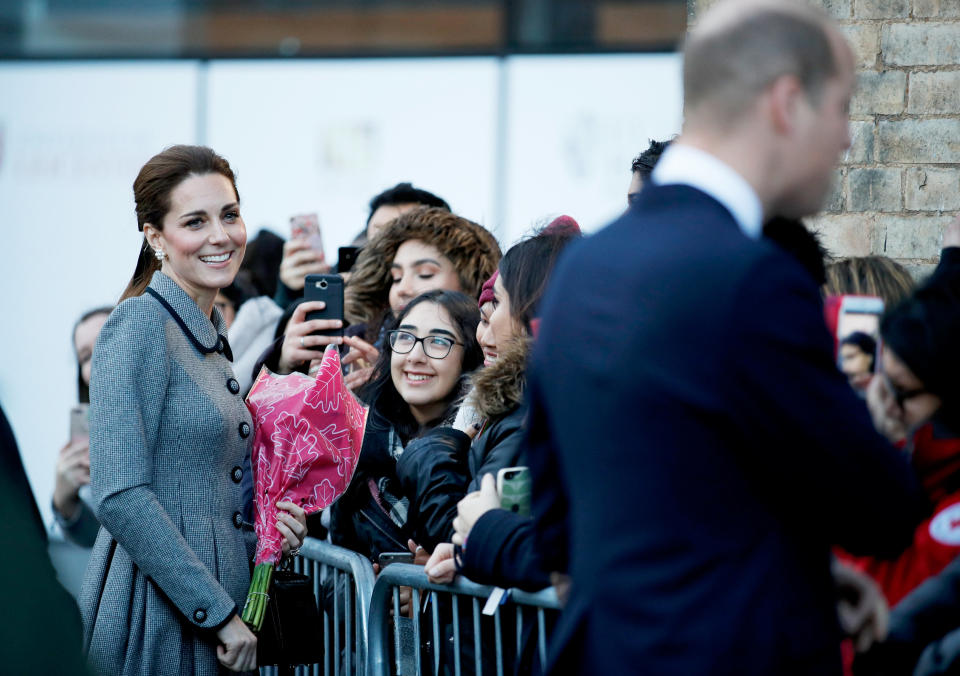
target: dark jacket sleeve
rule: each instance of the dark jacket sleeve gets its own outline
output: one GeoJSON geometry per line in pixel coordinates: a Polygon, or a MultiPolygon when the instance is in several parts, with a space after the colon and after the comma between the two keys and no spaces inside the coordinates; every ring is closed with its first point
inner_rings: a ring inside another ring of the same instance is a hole
{"type": "Polygon", "coordinates": [[[503,509],[493,509],[481,516],[472,527],[463,551],[463,565],[460,572],[474,582],[507,588],[514,587],[534,591],[550,586],[549,573],[542,569],[535,542],[533,520],[503,509]]]}
{"type": "Polygon", "coordinates": [[[468,492],[480,490],[483,476],[489,473],[496,477],[500,469],[523,464],[521,460],[523,448],[523,421],[526,415],[526,406],[521,406],[493,423],[477,437],[470,449],[470,466],[471,474],[468,492]]]}
{"type": "Polygon", "coordinates": [[[933,275],[941,274],[946,270],[955,268],[960,266],[960,247],[947,247],[943,249],[942,248],[940,260],[934,271],[933,275]]]}
{"type": "Polygon", "coordinates": [[[449,427],[438,427],[430,431],[427,435],[410,443],[397,461],[397,472],[403,492],[410,502],[408,521],[412,525],[413,539],[430,552],[440,543],[449,541],[453,534],[452,523],[457,513],[457,503],[464,497],[469,477],[466,458],[471,439],[462,432],[449,427]]]}
{"type": "Polygon", "coordinates": [[[303,289],[296,291],[288,287],[283,281],[278,278],[276,291],[273,299],[275,303],[282,308],[286,308],[292,303],[303,297],[303,289]]]}
{"type": "Polygon", "coordinates": [[[569,529],[568,518],[569,502],[560,465],[560,455],[553,446],[553,441],[545,408],[540,400],[539,369],[549,367],[545,359],[542,366],[537,364],[541,357],[535,350],[532,369],[528,371],[528,385],[526,394],[529,402],[528,423],[523,442],[526,462],[530,469],[532,488],[531,511],[535,548],[540,558],[540,566],[547,571],[568,572],[569,562],[569,529]]]}
{"type": "Polygon", "coordinates": [[[838,545],[852,553],[894,557],[912,542],[915,528],[929,510],[908,458],[876,433],[864,402],[856,396],[837,367],[818,292],[806,273],[783,254],[761,258],[744,277],[741,300],[719,354],[709,357],[723,360],[728,367],[728,413],[735,426],[729,431],[741,438],[741,459],[744,469],[758,477],[755,483],[797,532],[838,545]]]}

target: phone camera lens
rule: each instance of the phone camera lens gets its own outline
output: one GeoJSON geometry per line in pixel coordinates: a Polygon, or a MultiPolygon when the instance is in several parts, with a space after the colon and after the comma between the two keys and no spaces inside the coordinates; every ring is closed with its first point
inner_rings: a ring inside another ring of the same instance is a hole
{"type": "Polygon", "coordinates": [[[317,283],[317,286],[321,289],[325,289],[328,287],[328,283],[326,280],[322,280],[317,283]]]}

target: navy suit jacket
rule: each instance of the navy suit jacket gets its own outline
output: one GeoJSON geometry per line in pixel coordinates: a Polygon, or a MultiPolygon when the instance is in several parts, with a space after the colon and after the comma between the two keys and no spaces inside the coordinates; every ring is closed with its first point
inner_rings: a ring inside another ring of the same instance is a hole
{"type": "Polygon", "coordinates": [[[528,457],[534,476],[534,515],[547,570],[570,570],[574,586],[552,643],[552,673],[735,674],[840,674],[839,633],[829,561],[831,544],[859,553],[893,554],[908,543],[925,507],[907,460],[875,432],[866,409],[836,368],[818,289],[800,265],[769,243],[746,238],[726,209],[707,194],[686,186],[649,186],[633,209],[601,232],[572,246],[559,264],[542,307],[542,324],[529,373],[530,419],[528,457]]]}

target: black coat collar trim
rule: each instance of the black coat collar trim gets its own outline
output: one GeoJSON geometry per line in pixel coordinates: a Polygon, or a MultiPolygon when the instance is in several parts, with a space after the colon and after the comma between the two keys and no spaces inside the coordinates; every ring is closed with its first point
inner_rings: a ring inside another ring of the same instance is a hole
{"type": "Polygon", "coordinates": [[[233,360],[232,351],[225,335],[226,327],[218,309],[214,308],[214,314],[212,321],[206,318],[192,299],[171,278],[157,271],[146,291],[158,301],[174,319],[197,350],[203,354],[222,353],[229,361],[233,360]],[[201,332],[203,340],[196,335],[201,332]],[[174,305],[179,306],[179,313],[174,305]],[[205,342],[213,344],[208,347],[205,342]]]}

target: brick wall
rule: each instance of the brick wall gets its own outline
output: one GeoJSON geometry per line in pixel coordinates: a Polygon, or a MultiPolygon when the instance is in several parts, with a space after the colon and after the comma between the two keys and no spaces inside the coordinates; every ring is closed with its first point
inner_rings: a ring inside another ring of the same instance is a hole
{"type": "MultiPolygon", "coordinates": [[[[917,275],[927,272],[938,259],[943,228],[960,210],[960,0],[810,0],[823,7],[838,21],[855,52],[859,83],[851,108],[852,146],[837,174],[835,188],[823,213],[809,220],[834,256],[884,254],[900,261],[917,275]]],[[[713,0],[688,0],[690,25],[713,0]]]]}

